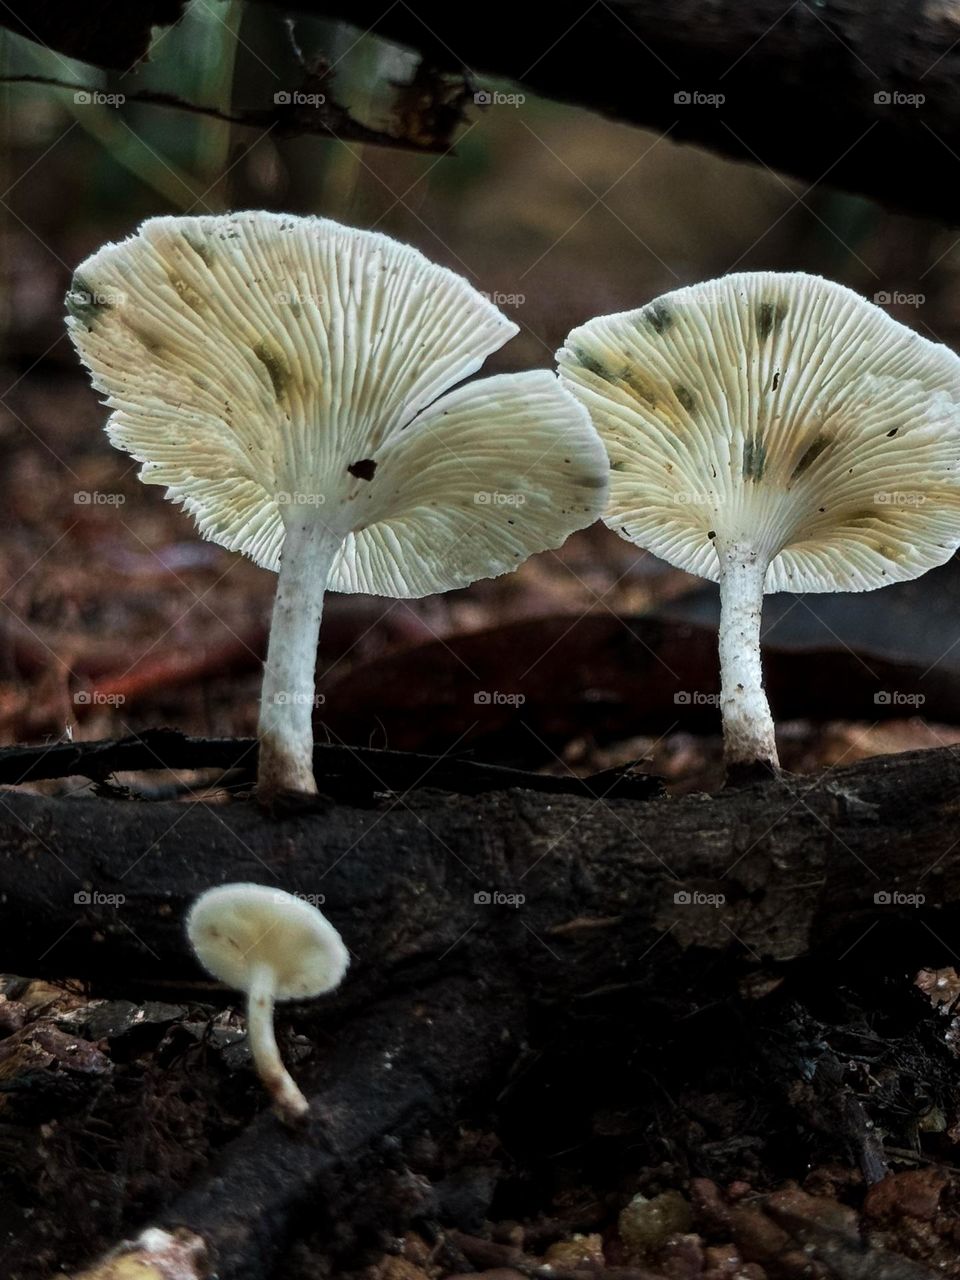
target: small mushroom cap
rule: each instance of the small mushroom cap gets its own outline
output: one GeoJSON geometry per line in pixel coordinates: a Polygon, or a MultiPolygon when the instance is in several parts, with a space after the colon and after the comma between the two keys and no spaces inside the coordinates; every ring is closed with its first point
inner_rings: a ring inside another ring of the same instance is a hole
{"type": "Polygon", "coordinates": [[[868,590],[916,576],[948,560],[960,543],[960,359],[948,348],[923,338],[847,288],[811,275],[762,272],[736,274],[669,293],[642,309],[596,318],[571,332],[558,356],[562,382],[583,400],[606,445],[612,467],[610,504],[603,519],[623,536],[693,574],[717,580],[716,543],[742,545],[772,557],[766,591],[868,590]]]}
{"type": "Polygon", "coordinates": [[[264,962],[276,972],[276,999],[312,998],[338,986],[349,964],[349,954],[337,930],[315,906],[289,893],[254,883],[233,883],[209,889],[196,899],[187,915],[187,936],[201,964],[215,977],[237,990],[248,990],[251,966],[264,962]]]}
{"type": "Polygon", "coordinates": [[[548,370],[489,378],[452,391],[519,329],[464,279],[391,238],[319,218],[245,212],[221,216],[148,219],[129,240],[104,247],[79,267],[67,300],[69,334],[112,412],[107,428],[111,441],[142,462],[141,480],[161,485],[194,516],[204,536],[276,570],[288,518],[312,512],[344,541],[328,584],[335,590],[402,596],[424,595],[509,571],[533,552],[556,546],[600,515],[606,500],[606,453],[583,408],[548,370]]]}

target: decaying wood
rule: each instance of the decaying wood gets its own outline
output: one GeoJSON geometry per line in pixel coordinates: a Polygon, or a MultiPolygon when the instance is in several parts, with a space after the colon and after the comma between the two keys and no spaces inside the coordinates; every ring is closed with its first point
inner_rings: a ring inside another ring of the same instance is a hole
{"type": "MultiPolygon", "coordinates": [[[[183,940],[183,913],[195,893],[228,879],[273,883],[321,902],[353,953],[349,976],[338,993],[296,1013],[313,1026],[320,1053],[297,1071],[315,1116],[305,1138],[289,1133],[266,1112],[222,1152],[217,1164],[152,1223],[214,1265],[221,1280],[268,1277],[301,1206],[318,1206],[351,1221],[350,1190],[382,1174],[384,1145],[458,1114],[478,1091],[501,1092],[528,1039],[554,1024],[566,1044],[606,1006],[668,1011],[673,1026],[711,1005],[729,1005],[797,974],[816,991],[836,982],[852,956],[881,957],[908,994],[916,967],[943,963],[960,945],[960,844],[955,833],[960,794],[960,754],[947,749],[871,760],[809,778],[783,777],[709,796],[606,799],[597,795],[546,794],[516,786],[472,794],[374,789],[363,800],[271,821],[247,800],[218,805],[35,795],[11,789],[0,794],[0,967],[90,980],[96,993],[143,991],[145,985],[197,991],[202,978],[183,940]]],[[[834,1130],[870,1183],[889,1168],[863,1102],[844,1080],[844,1061],[828,1044],[814,1052],[818,1067],[793,1104],[813,1130],[834,1130]]],[[[810,1015],[787,1008],[782,1026],[797,1043],[823,1039],[810,1015]]],[[[743,1040],[745,1059],[777,1060],[761,1020],[743,1040]]],[[[106,1261],[96,1280],[125,1276],[117,1266],[144,1260],[128,1252],[106,1261]]],[[[816,1248],[839,1254],[832,1240],[818,1240],[816,1248]]]]}
{"type": "Polygon", "coordinates": [[[384,1159],[384,1143],[398,1146],[404,1137],[426,1125],[446,1125],[478,1086],[517,1052],[523,1000],[519,993],[488,986],[482,994],[499,1009],[502,1034],[491,1038],[475,985],[457,976],[370,1009],[334,1039],[334,1047],[317,1069],[308,1124],[295,1133],[268,1112],[262,1113],[199,1182],[172,1205],[137,1239],[85,1274],[86,1280],[119,1280],[126,1275],[165,1280],[164,1256],[178,1256],[177,1280],[199,1280],[214,1271],[219,1280],[258,1280],[269,1275],[290,1234],[292,1218],[308,1203],[327,1223],[336,1223],[350,1207],[366,1167],[384,1159]]]}
{"type": "Polygon", "coordinates": [[[715,795],[639,801],[538,793],[517,788],[469,796],[436,791],[398,792],[275,821],[264,819],[253,804],[111,802],[5,792],[0,805],[0,966],[103,980],[193,980],[198,974],[182,938],[182,916],[193,895],[224,880],[256,880],[320,900],[356,955],[350,987],[360,999],[383,993],[417,970],[433,973],[467,957],[506,966],[520,964],[555,994],[579,994],[627,970],[640,987],[662,985],[671,963],[641,964],[652,945],[676,963],[677,981],[686,982],[685,951],[747,954],[765,962],[790,962],[816,948],[848,946],[873,925],[899,917],[928,924],[951,946],[957,941],[955,901],[960,897],[960,843],[956,838],[960,754],[948,749],[878,758],[809,778],[789,777],[715,795]],[[923,904],[897,904],[897,894],[923,894],[923,904]]]}

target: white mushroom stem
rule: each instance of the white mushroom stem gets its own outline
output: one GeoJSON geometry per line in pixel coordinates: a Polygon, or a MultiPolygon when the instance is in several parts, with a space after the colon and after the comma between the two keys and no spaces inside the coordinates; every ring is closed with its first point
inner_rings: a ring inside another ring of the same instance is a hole
{"type": "Polygon", "coordinates": [[[258,963],[251,966],[247,1005],[247,1020],[248,1042],[256,1069],[274,1103],[275,1108],[284,1120],[294,1122],[303,1118],[309,1110],[308,1102],[289,1074],[281,1059],[275,1037],[274,1020],[275,973],[270,965],[258,963]]]}
{"type": "Polygon", "coordinates": [[[760,634],[764,586],[769,558],[742,544],[733,544],[727,547],[718,547],[721,612],[719,635],[721,682],[721,705],[724,739],[724,757],[727,767],[760,762],[779,768],[772,715],[763,685],[760,645],[760,634]]]}
{"type": "Polygon", "coordinates": [[[332,531],[313,510],[293,512],[287,521],[263,680],[259,724],[258,796],[263,802],[280,792],[317,793],[313,770],[313,714],[315,699],[315,670],[324,596],[333,562],[343,540],[342,534],[332,531]]]}

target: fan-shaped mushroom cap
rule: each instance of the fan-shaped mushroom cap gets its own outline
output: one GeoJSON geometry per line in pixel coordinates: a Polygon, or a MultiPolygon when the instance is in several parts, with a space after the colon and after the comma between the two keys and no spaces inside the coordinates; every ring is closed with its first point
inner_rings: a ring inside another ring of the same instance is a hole
{"type": "Polygon", "coordinates": [[[70,334],[111,410],[110,440],[142,462],[141,479],[163,486],[194,515],[204,536],[276,570],[284,537],[284,505],[318,507],[326,527],[344,537],[328,583],[334,589],[414,597],[508,571],[533,552],[555,545],[600,514],[606,496],[607,458],[581,407],[547,370],[487,379],[443,394],[477,370],[518,328],[464,280],[394,239],[320,219],[247,212],[222,216],[150,219],[130,239],[101,249],[78,268],[68,301],[70,334]]]}
{"type": "Polygon", "coordinates": [[[275,997],[279,1000],[312,998],[336,987],[344,976],[350,957],[336,929],[315,906],[286,892],[253,883],[236,883],[212,888],[196,899],[187,917],[187,934],[200,962],[213,975],[235,989],[248,991],[253,966],[267,964],[275,974],[275,997]]]}
{"type": "Polygon", "coordinates": [[[571,333],[558,356],[562,381],[584,401],[606,444],[613,470],[606,523],[632,541],[695,575],[718,579],[716,545],[748,547],[772,561],[766,575],[766,591],[866,590],[914,577],[947,560],[960,543],[960,360],[949,348],[924,339],[845,287],[808,274],[739,273],[669,293],[642,309],[593,319],[571,333]]]}

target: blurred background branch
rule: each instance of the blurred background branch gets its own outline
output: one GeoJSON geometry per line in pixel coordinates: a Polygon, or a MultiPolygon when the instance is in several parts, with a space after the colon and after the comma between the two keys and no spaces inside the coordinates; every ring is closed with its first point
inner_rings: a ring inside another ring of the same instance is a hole
{"type": "MultiPolygon", "coordinates": [[[[960,152],[960,115],[952,88],[960,70],[960,14],[944,0],[903,0],[877,5],[868,0],[716,0],[676,0],[667,7],[656,0],[596,0],[594,4],[558,3],[535,22],[516,23],[516,6],[496,0],[478,13],[435,0],[390,5],[362,0],[347,5],[336,0],[259,0],[275,9],[348,22],[358,29],[421,52],[426,67],[459,76],[472,70],[508,79],[540,95],[581,105],[632,123],[670,131],[672,136],[741,159],[771,166],[815,183],[829,173],[831,183],[875,198],[892,207],[957,222],[960,212],[960,186],[943,180],[944,167],[960,152]],[[710,110],[710,99],[719,99],[724,111],[710,110]]],[[[184,14],[183,0],[144,0],[133,13],[123,0],[95,0],[80,11],[60,0],[32,0],[31,5],[5,5],[0,23],[56,51],[103,68],[127,70],[148,55],[152,28],[168,26],[184,14]]],[[[458,111],[435,136],[447,140],[458,111]]],[[[291,123],[306,131],[310,113],[291,123]]]]}

